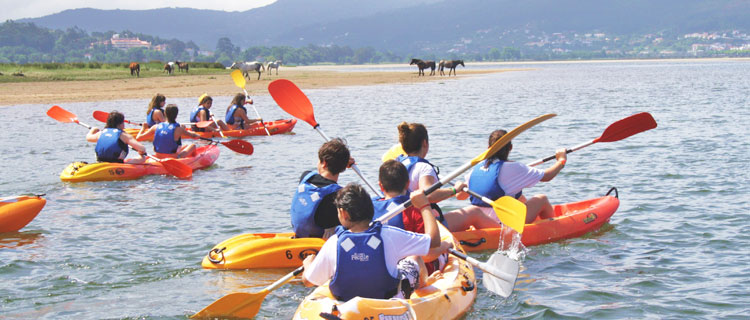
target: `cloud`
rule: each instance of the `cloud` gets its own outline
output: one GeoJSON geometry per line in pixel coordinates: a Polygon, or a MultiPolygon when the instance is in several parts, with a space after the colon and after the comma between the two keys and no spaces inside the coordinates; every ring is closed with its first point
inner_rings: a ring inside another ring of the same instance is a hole
{"type": "Polygon", "coordinates": [[[10,19],[35,18],[60,12],[68,9],[85,8],[110,9],[143,10],[168,7],[181,7],[229,11],[245,11],[250,9],[267,5],[277,0],[228,0],[216,1],[194,0],[183,0],[179,1],[171,0],[112,0],[108,1],[100,0],[91,1],[83,0],[59,0],[55,1],[43,0],[0,0],[0,23],[10,19]]]}

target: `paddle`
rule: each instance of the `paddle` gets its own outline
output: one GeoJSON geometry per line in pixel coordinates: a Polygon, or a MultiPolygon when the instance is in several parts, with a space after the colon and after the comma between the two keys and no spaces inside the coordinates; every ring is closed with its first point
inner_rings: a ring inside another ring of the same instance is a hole
{"type": "MultiPolygon", "coordinates": [[[[327,141],[331,140],[322,130],[314,117],[314,112],[313,107],[310,101],[307,97],[295,84],[288,80],[284,79],[279,79],[271,82],[268,88],[269,92],[273,98],[282,109],[291,115],[308,123],[327,141]]],[[[382,198],[383,194],[368,181],[363,175],[356,164],[353,164],[352,167],[356,173],[375,194],[382,198]]]]}
{"type": "MultiPolygon", "coordinates": [[[[186,179],[192,177],[192,168],[189,166],[174,159],[162,159],[156,158],[150,155],[146,154],[146,156],[161,163],[168,173],[182,179],[186,179]]],[[[56,105],[55,105],[47,111],[47,115],[56,120],[65,123],[75,123],[90,129],[92,127],[79,121],[78,120],[76,115],[56,105]]]]}
{"type": "MultiPolygon", "coordinates": [[[[108,112],[100,111],[94,111],[93,113],[93,117],[98,121],[106,123],[109,114],[108,112]]],[[[142,126],[142,123],[134,122],[132,122],[128,120],[124,120],[124,122],[130,124],[140,126],[142,126]]]]}
{"type": "MultiPolygon", "coordinates": [[[[599,142],[612,142],[621,140],[644,131],[646,131],[657,127],[657,124],[651,114],[645,112],[641,112],[617,121],[607,127],[600,137],[566,150],[566,153],[570,153],[599,142]]],[[[535,166],[548,161],[555,159],[554,155],[530,163],[529,166],[535,166]]]]}
{"type": "MultiPolygon", "coordinates": [[[[243,89],[244,92],[247,100],[248,94],[245,88],[246,82],[244,77],[241,71],[239,70],[234,70],[231,74],[231,76],[236,86],[243,89]]],[[[267,133],[268,136],[272,136],[271,135],[264,123],[256,108],[252,103],[251,105],[255,112],[257,117],[260,119],[261,124],[264,128],[267,133]]]]}
{"type": "MultiPolygon", "coordinates": [[[[269,293],[285,283],[290,279],[304,271],[304,267],[299,267],[291,273],[286,275],[273,284],[257,293],[232,293],[220,298],[191,317],[192,318],[206,318],[210,317],[227,318],[253,318],[259,310],[263,300],[269,293]]],[[[518,262],[496,252],[487,263],[483,263],[454,250],[451,253],[477,267],[485,272],[485,277],[496,277],[485,283],[502,283],[502,286],[495,285],[487,286],[488,289],[506,298],[512,291],[519,268],[518,262]]],[[[425,191],[425,196],[433,192],[470,168],[495,153],[516,136],[531,127],[556,115],[548,114],[536,118],[510,131],[481,154],[436,183],[425,191]]],[[[381,221],[387,221],[410,205],[412,200],[408,200],[377,219],[381,221]]],[[[286,106],[293,102],[285,101],[286,106]]],[[[522,222],[526,217],[521,217],[522,222]]],[[[285,95],[283,99],[289,99],[285,95]]]]}
{"type": "Polygon", "coordinates": [[[224,142],[217,141],[207,138],[202,137],[199,139],[209,141],[213,144],[221,144],[238,153],[248,155],[252,155],[254,150],[253,145],[249,142],[242,140],[237,139],[224,142]]]}
{"type": "Polygon", "coordinates": [[[510,196],[503,196],[494,201],[475,192],[467,188],[469,187],[464,187],[461,191],[466,192],[475,197],[492,206],[495,213],[502,223],[506,225],[520,234],[523,233],[523,229],[525,224],[526,212],[526,205],[522,202],[510,196]]]}

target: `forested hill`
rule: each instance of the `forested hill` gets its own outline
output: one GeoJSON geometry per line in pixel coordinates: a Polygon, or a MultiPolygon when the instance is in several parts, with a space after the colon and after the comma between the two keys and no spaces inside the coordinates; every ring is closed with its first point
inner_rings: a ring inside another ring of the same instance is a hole
{"type": "Polygon", "coordinates": [[[428,0],[412,1],[390,0],[369,1],[357,0],[279,0],[271,5],[242,12],[229,12],[180,8],[169,8],[149,10],[111,10],[75,9],[39,18],[19,20],[54,29],[64,29],[75,26],[87,31],[127,30],[162,37],[194,42],[203,48],[212,49],[219,38],[226,37],[239,47],[290,45],[298,48],[309,44],[360,47],[368,46],[400,53],[449,50],[458,43],[472,42],[477,47],[488,46],[503,47],[503,36],[512,33],[546,33],[575,32],[580,33],[599,32],[618,35],[660,33],[679,34],[723,30],[750,30],[750,1],[742,0],[463,0],[454,1],[428,0]]]}

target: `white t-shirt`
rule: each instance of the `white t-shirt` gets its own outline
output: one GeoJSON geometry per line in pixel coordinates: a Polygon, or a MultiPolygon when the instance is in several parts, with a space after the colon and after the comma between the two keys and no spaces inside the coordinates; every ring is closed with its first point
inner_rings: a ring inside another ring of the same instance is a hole
{"type": "MultiPolygon", "coordinates": [[[[506,195],[513,196],[525,188],[532,187],[538,183],[543,178],[545,171],[534,167],[530,167],[522,163],[510,161],[506,161],[501,168],[497,180],[502,189],[506,191],[506,195]]],[[[493,207],[481,207],[482,211],[488,216],[495,218],[496,222],[500,223],[499,219],[494,212],[493,207]]],[[[466,177],[467,184],[471,174],[468,174],[466,177]]],[[[496,158],[492,162],[498,161],[496,158]]]]}
{"type": "Polygon", "coordinates": [[[432,166],[426,163],[422,162],[417,162],[412,168],[409,174],[409,183],[407,188],[410,192],[419,189],[419,182],[422,176],[433,176],[436,183],[439,180],[437,174],[432,166]]]}
{"type": "MultiPolygon", "coordinates": [[[[383,226],[381,232],[381,237],[383,240],[385,260],[387,269],[390,275],[395,278],[398,276],[397,265],[398,261],[408,256],[423,256],[429,253],[431,239],[429,235],[422,234],[406,231],[399,228],[388,226],[383,226]]],[[[338,236],[334,235],[326,241],[317,255],[309,267],[304,270],[304,277],[310,282],[318,286],[333,278],[336,270],[337,248],[338,236]]]]}

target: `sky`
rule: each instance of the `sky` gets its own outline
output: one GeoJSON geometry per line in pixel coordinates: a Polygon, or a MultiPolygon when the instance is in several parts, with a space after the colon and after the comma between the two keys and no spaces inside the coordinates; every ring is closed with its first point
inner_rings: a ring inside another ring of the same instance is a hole
{"type": "Polygon", "coordinates": [[[178,1],[170,0],[53,0],[0,0],[0,23],[4,22],[9,19],[35,18],[60,12],[68,9],[85,8],[108,9],[142,10],[169,7],[183,7],[201,9],[207,9],[229,11],[245,11],[250,9],[267,5],[277,0],[221,0],[217,1],[195,0],[182,0],[178,1]]]}

